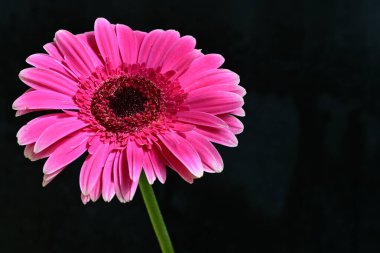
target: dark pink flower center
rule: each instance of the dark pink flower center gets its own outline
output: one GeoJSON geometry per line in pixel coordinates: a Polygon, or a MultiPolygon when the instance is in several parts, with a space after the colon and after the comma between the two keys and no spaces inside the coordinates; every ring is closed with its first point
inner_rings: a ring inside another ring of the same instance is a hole
{"type": "Polygon", "coordinates": [[[119,76],[107,80],[99,87],[93,95],[91,102],[91,113],[98,122],[100,124],[106,129],[111,132],[131,132],[146,126],[151,122],[157,120],[160,114],[162,107],[161,103],[162,98],[160,89],[151,81],[142,77],[138,77],[119,76]]]}

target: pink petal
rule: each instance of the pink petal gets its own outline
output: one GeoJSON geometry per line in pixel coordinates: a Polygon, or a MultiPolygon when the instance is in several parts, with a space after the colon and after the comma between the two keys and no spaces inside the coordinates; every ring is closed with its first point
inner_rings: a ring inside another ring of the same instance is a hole
{"type": "Polygon", "coordinates": [[[236,137],[231,131],[231,130],[224,128],[215,128],[205,127],[201,126],[193,130],[207,138],[210,141],[226,146],[231,147],[235,147],[238,145],[238,141],[236,137]]]}
{"type": "Polygon", "coordinates": [[[45,90],[33,90],[28,92],[27,92],[22,95],[14,101],[12,107],[14,110],[47,109],[45,110],[54,109],[79,109],[75,103],[72,98],[66,95],[59,93],[51,91],[45,90]]]}
{"type": "Polygon", "coordinates": [[[42,159],[47,157],[51,155],[51,153],[57,148],[55,147],[48,148],[38,153],[35,153],[34,150],[34,142],[33,144],[29,144],[25,146],[24,152],[24,156],[32,161],[34,161],[42,159]]]}
{"type": "Polygon", "coordinates": [[[51,42],[44,45],[43,47],[48,54],[54,58],[60,61],[64,60],[63,59],[63,55],[61,51],[59,49],[56,43],[55,42],[51,42]]]}
{"type": "Polygon", "coordinates": [[[68,117],[71,117],[64,113],[57,113],[53,114],[50,114],[38,117],[32,120],[22,127],[21,127],[16,136],[17,136],[18,141],[19,145],[25,145],[30,144],[36,142],[39,137],[44,130],[51,125],[59,121],[60,120],[70,118],[68,117]]]}
{"type": "Polygon", "coordinates": [[[192,131],[185,134],[187,139],[190,141],[198,153],[204,165],[205,165],[214,172],[221,172],[223,169],[223,161],[219,153],[215,147],[204,137],[196,132],[192,131]]]}
{"type": "Polygon", "coordinates": [[[155,43],[152,47],[149,57],[146,62],[146,66],[149,68],[155,68],[159,67],[158,65],[163,58],[165,57],[168,52],[168,51],[179,38],[180,37],[178,32],[173,30],[169,30],[167,31],[163,31],[165,32],[161,35],[159,43],[155,43]]]}
{"type": "Polygon", "coordinates": [[[213,114],[220,114],[227,113],[238,108],[243,106],[244,102],[241,96],[234,93],[229,92],[217,91],[205,93],[201,92],[193,91],[195,92],[190,93],[185,103],[191,106],[191,110],[201,111],[213,114]]]}
{"type": "Polygon", "coordinates": [[[102,185],[102,181],[100,176],[96,183],[94,187],[91,191],[89,195],[91,200],[94,202],[98,200],[101,194],[102,185]]]}
{"type": "Polygon", "coordinates": [[[135,34],[132,29],[127,26],[118,24],[116,26],[116,30],[118,45],[123,62],[127,64],[133,64],[137,62],[137,58],[139,49],[139,45],[135,34]]]}
{"type": "Polygon", "coordinates": [[[39,54],[34,54],[28,57],[26,60],[27,63],[35,67],[54,71],[66,76],[68,78],[75,80],[76,78],[75,74],[55,58],[49,55],[45,54],[37,53],[39,54]]]}
{"type": "Polygon", "coordinates": [[[77,83],[73,80],[57,72],[50,70],[38,68],[28,68],[20,71],[19,77],[22,81],[30,87],[38,90],[42,89],[43,90],[49,90],[55,92],[64,94],[68,96],[74,96],[77,90],[77,83]]]}
{"type": "Polygon", "coordinates": [[[111,152],[108,157],[105,164],[103,171],[102,178],[102,194],[104,201],[109,202],[111,201],[115,194],[115,187],[113,181],[113,167],[116,161],[116,152],[111,152]]]}
{"type": "Polygon", "coordinates": [[[93,155],[89,154],[83,164],[80,173],[80,186],[81,190],[84,195],[88,195],[92,190],[94,188],[102,173],[102,169],[104,166],[107,158],[109,154],[109,145],[106,143],[102,145],[99,145],[97,149],[93,155]]]}
{"type": "Polygon", "coordinates": [[[210,84],[204,83],[204,86],[202,86],[194,87],[193,89],[189,89],[188,92],[192,92],[207,93],[215,91],[217,91],[232,92],[237,94],[242,97],[246,95],[246,91],[243,87],[238,85],[224,84],[218,84],[212,83],[210,84]]]}
{"type": "Polygon", "coordinates": [[[81,43],[79,39],[69,32],[64,30],[60,30],[56,33],[55,40],[60,50],[64,54],[65,60],[70,66],[77,76],[83,76],[81,75],[87,76],[91,75],[91,73],[95,71],[95,67],[88,52],[89,49],[81,43]]]}
{"type": "Polygon", "coordinates": [[[162,142],[175,159],[170,156],[164,155],[166,159],[170,161],[171,164],[176,163],[172,160],[177,160],[190,172],[196,177],[201,177],[203,174],[202,164],[200,158],[198,154],[192,145],[185,139],[179,135],[171,132],[158,136],[162,142]]]}
{"type": "Polygon", "coordinates": [[[88,48],[87,52],[88,52],[95,67],[100,67],[104,66],[103,60],[97,44],[94,32],[87,32],[85,33],[76,35],[77,37],[80,41],[83,44],[88,48]]]}
{"type": "Polygon", "coordinates": [[[239,84],[240,80],[239,76],[235,73],[229,70],[225,69],[213,69],[211,70],[195,73],[193,75],[189,75],[186,73],[179,78],[179,81],[186,91],[189,91],[198,88],[216,84],[229,84],[234,86],[239,84]]]}
{"type": "Polygon", "coordinates": [[[245,116],[245,112],[243,108],[239,108],[235,109],[227,113],[230,113],[236,116],[244,117],[245,116]]]}
{"type": "Polygon", "coordinates": [[[153,48],[157,41],[158,41],[158,45],[160,42],[160,38],[164,32],[163,30],[159,29],[158,29],[150,32],[146,35],[142,43],[139,51],[138,58],[137,62],[141,64],[142,63],[146,63],[150,57],[152,48],[153,48]]]}
{"type": "MultiPolygon", "coordinates": [[[[217,54],[207,54],[209,55],[204,55],[200,57],[193,61],[191,65],[182,78],[185,79],[199,73],[207,71],[211,69],[216,69],[220,67],[224,62],[224,58],[221,55],[217,54]]],[[[181,83],[181,78],[180,81],[181,83]]]]}
{"type": "Polygon", "coordinates": [[[165,164],[164,159],[160,154],[155,146],[153,146],[152,149],[148,150],[147,153],[148,156],[153,169],[155,174],[160,182],[165,184],[167,172],[166,174],[166,168],[165,164]]]}
{"type": "Polygon", "coordinates": [[[78,130],[83,128],[87,126],[89,124],[75,117],[69,117],[65,119],[58,121],[53,124],[45,129],[41,134],[35,143],[34,152],[37,153],[48,147],[57,141],[78,130]]]}
{"type": "Polygon", "coordinates": [[[173,46],[169,50],[166,56],[164,57],[159,65],[162,66],[162,73],[172,70],[173,66],[176,64],[182,59],[183,55],[185,55],[191,51],[195,48],[196,41],[193,37],[189,36],[184,36],[177,40],[173,46]]]}
{"type": "Polygon", "coordinates": [[[51,174],[60,169],[66,166],[79,157],[86,151],[87,142],[88,134],[84,132],[77,132],[61,140],[59,144],[46,161],[43,168],[43,172],[46,174],[51,174]]]}
{"type": "Polygon", "coordinates": [[[100,52],[105,62],[109,61],[111,67],[115,68],[121,66],[121,61],[119,53],[118,41],[115,32],[115,26],[110,24],[106,19],[102,18],[98,18],[95,22],[95,27],[94,29],[96,41],[100,52]]]}
{"type": "Polygon", "coordinates": [[[127,155],[125,150],[121,151],[117,157],[118,158],[118,162],[113,166],[113,170],[115,189],[116,195],[120,201],[124,203],[130,201],[130,193],[132,186],[132,181],[129,176],[128,167],[127,155]]]}
{"type": "Polygon", "coordinates": [[[42,184],[43,187],[47,186],[59,173],[63,171],[65,167],[63,167],[58,170],[57,170],[50,174],[44,174],[42,184]]]}
{"type": "Polygon", "coordinates": [[[228,114],[224,114],[222,115],[218,115],[221,119],[227,123],[230,129],[234,134],[238,134],[242,133],[244,129],[244,125],[243,124],[240,120],[233,116],[228,114]]]}
{"type": "Polygon", "coordinates": [[[185,122],[197,125],[209,126],[210,127],[224,128],[228,127],[226,123],[218,117],[208,113],[196,111],[181,111],[176,113],[176,115],[179,121],[185,122]]]}
{"type": "Polygon", "coordinates": [[[147,152],[145,152],[143,163],[143,169],[148,180],[149,184],[153,184],[156,178],[155,175],[153,165],[151,161],[147,152]]]}
{"type": "Polygon", "coordinates": [[[127,146],[126,150],[128,163],[129,174],[130,178],[134,181],[138,181],[139,179],[142,168],[144,153],[143,149],[137,145],[134,141],[129,140],[127,146]]]}
{"type": "Polygon", "coordinates": [[[200,57],[203,54],[199,51],[197,50],[193,50],[184,55],[182,57],[178,62],[171,67],[172,68],[170,69],[175,71],[175,74],[169,79],[175,80],[185,72],[186,72],[189,67],[193,61],[200,57]]]}

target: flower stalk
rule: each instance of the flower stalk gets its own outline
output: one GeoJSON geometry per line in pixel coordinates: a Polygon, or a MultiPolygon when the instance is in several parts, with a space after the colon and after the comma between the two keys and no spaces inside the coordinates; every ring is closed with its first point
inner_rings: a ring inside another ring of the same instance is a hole
{"type": "Polygon", "coordinates": [[[174,253],[174,251],[166,226],[159,208],[159,206],[154,193],[152,186],[148,182],[144,172],[142,172],[140,177],[139,186],[150,218],[162,252],[165,253],[174,253]]]}

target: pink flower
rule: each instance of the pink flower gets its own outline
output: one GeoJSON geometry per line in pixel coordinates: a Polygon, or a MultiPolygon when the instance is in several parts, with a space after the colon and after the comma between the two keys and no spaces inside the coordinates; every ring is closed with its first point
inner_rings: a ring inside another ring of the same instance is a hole
{"type": "Polygon", "coordinates": [[[195,48],[195,39],[189,35],[181,37],[176,30],[154,30],[148,33],[132,30],[128,26],[111,24],[101,17],[95,21],[94,31],[76,35],[64,30],[57,31],[53,42],[43,46],[48,54],[33,54],[25,60],[33,67],[20,71],[20,79],[30,88],[14,102],[13,109],[17,110],[17,116],[31,112],[50,110],[49,114],[35,118],[20,129],[17,135],[19,145],[25,145],[25,156],[32,160],[47,158],[43,168],[43,186],[47,185],[69,164],[87,151],[87,156],[80,171],[80,185],[83,202],[96,201],[101,195],[105,201],[109,201],[116,195],[121,202],[130,201],[135,193],[142,169],[151,185],[157,179],[164,184],[166,177],[166,166],[170,167],[189,183],[205,173],[222,172],[223,160],[211,142],[235,148],[237,141],[235,134],[242,133],[243,125],[235,116],[244,116],[243,107],[245,91],[239,84],[239,76],[230,70],[218,68],[224,63],[223,56],[216,54],[204,54],[195,48]]]}

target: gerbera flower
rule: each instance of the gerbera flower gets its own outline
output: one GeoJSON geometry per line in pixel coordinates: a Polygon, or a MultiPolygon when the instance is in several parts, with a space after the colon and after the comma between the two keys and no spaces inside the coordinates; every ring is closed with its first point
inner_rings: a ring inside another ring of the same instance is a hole
{"type": "Polygon", "coordinates": [[[166,178],[166,165],[174,170],[189,184],[206,173],[222,172],[223,166],[222,158],[211,142],[232,147],[238,145],[235,135],[243,131],[243,124],[234,116],[244,116],[243,105],[244,89],[239,85],[239,76],[230,70],[218,68],[224,63],[223,56],[216,54],[204,54],[195,48],[196,40],[190,36],[181,37],[177,31],[156,29],[148,33],[133,30],[127,26],[110,24],[106,19],[100,18],[95,21],[94,31],[76,35],[64,30],[57,31],[53,42],[45,45],[46,54],[34,54],[27,58],[27,62],[34,67],[21,70],[20,79],[31,88],[14,102],[13,108],[18,116],[31,112],[49,110],[48,114],[33,119],[19,130],[17,136],[19,145],[25,145],[25,156],[32,160],[47,158],[43,168],[43,186],[47,185],[69,164],[87,151],[87,155],[80,172],[80,185],[83,202],[96,201],[101,195],[105,201],[110,201],[115,195],[122,203],[133,199],[142,169],[151,185],[157,178],[163,184],[166,178]]]}

